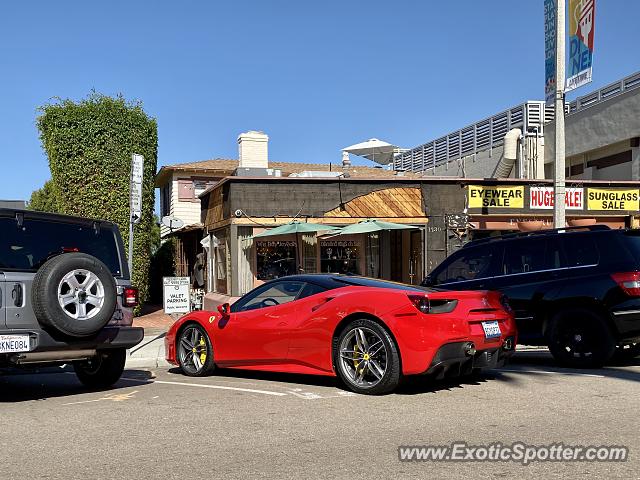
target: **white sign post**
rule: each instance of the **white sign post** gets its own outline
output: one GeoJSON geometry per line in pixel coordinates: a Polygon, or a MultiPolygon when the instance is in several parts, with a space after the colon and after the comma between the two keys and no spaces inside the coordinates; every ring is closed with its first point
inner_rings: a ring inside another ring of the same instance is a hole
{"type": "Polygon", "coordinates": [[[129,257],[128,259],[130,275],[133,276],[133,264],[132,260],[133,256],[133,226],[140,222],[142,213],[142,193],[143,171],[144,159],[142,155],[136,154],[132,154],[130,188],[130,211],[129,234],[129,257]]]}
{"type": "Polygon", "coordinates": [[[176,314],[187,313],[191,311],[190,296],[190,277],[163,277],[163,305],[165,314],[176,314]]]}

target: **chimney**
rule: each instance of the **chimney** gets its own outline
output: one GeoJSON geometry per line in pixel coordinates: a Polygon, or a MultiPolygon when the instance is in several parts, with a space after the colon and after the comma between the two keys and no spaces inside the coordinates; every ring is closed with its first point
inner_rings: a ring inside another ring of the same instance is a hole
{"type": "Polygon", "coordinates": [[[239,168],[268,168],[268,135],[260,131],[249,131],[245,133],[241,133],[238,137],[239,153],[239,168]]]}
{"type": "Polygon", "coordinates": [[[347,168],[351,167],[351,163],[349,155],[349,153],[345,151],[343,151],[342,154],[342,165],[344,169],[349,169],[347,168]]]}

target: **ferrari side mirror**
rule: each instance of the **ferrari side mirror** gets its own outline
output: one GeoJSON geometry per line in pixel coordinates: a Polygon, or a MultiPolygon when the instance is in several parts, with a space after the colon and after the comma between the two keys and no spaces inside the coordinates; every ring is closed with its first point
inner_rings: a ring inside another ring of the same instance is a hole
{"type": "Polygon", "coordinates": [[[228,317],[230,313],[230,304],[228,303],[224,303],[219,305],[218,305],[217,309],[220,314],[224,317],[228,317]]]}

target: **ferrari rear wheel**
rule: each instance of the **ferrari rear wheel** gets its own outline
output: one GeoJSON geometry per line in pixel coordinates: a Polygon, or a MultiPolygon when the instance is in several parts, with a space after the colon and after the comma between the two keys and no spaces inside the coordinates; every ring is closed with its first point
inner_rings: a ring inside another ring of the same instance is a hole
{"type": "Polygon", "coordinates": [[[212,346],[209,338],[204,329],[200,325],[190,324],[182,330],[178,337],[177,344],[178,362],[183,373],[188,376],[204,376],[210,373],[214,369],[213,352],[212,346]]]}
{"type": "Polygon", "coordinates": [[[357,393],[368,394],[381,394],[390,392],[396,388],[400,380],[400,360],[396,344],[386,329],[374,321],[367,319],[359,319],[352,322],[345,328],[334,342],[334,363],[337,375],[349,389],[357,393]]]}

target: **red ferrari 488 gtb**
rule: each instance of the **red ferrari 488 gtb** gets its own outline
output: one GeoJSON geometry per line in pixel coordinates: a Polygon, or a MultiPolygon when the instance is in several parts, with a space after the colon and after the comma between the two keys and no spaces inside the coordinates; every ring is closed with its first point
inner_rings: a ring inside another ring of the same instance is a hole
{"type": "Polygon", "coordinates": [[[516,331],[512,312],[500,293],[485,291],[440,291],[363,277],[325,274],[289,276],[270,281],[254,289],[231,305],[221,305],[216,312],[196,311],[184,316],[171,327],[165,339],[167,361],[179,366],[187,376],[204,376],[217,367],[338,376],[348,388],[358,393],[379,394],[394,390],[403,375],[429,374],[438,378],[469,374],[475,369],[500,367],[515,350],[516,331]]]}

